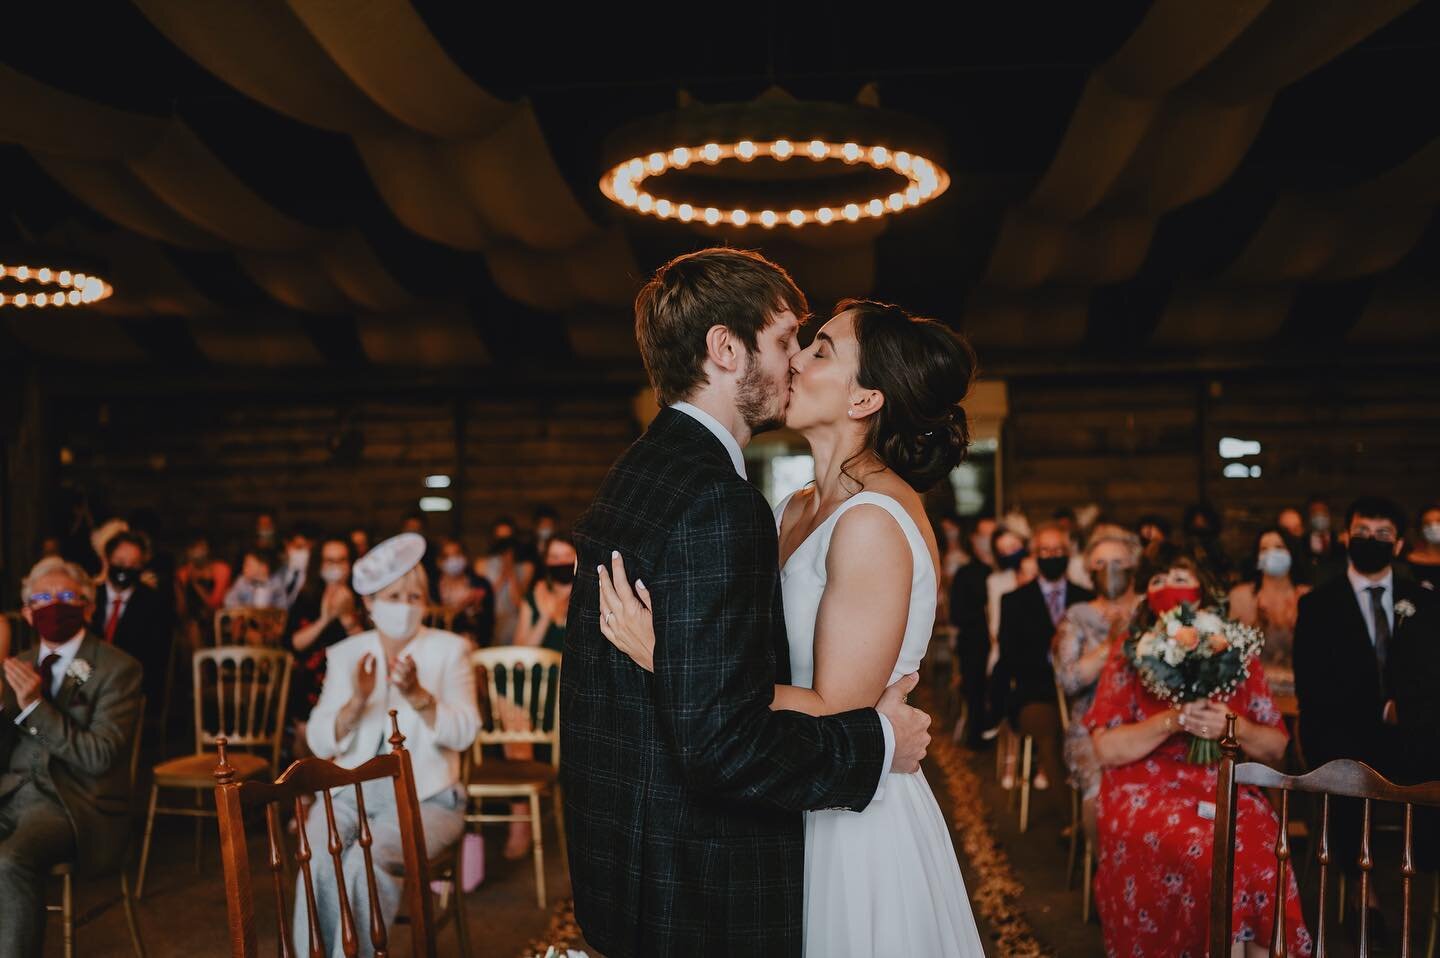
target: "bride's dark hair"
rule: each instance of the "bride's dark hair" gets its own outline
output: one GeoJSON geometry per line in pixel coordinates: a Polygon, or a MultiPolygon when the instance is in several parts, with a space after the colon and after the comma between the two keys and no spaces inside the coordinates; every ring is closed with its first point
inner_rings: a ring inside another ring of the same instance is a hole
{"type": "Polygon", "coordinates": [[[977,370],[977,357],[967,340],[936,320],[914,317],[897,306],[872,301],[850,299],[837,304],[836,314],[851,310],[860,353],[856,381],[862,388],[878,390],[886,399],[880,411],[869,418],[863,447],[858,455],[847,461],[842,472],[853,480],[847,470],[851,462],[871,451],[913,488],[923,493],[945,477],[964,460],[970,441],[968,421],[961,403],[967,394],[977,370]]]}

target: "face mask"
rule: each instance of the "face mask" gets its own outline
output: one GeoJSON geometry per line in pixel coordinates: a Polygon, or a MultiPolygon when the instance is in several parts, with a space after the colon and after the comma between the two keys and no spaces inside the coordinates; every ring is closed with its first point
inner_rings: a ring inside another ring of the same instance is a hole
{"type": "Polygon", "coordinates": [[[1423,528],[1423,536],[1427,543],[1434,545],[1440,545],[1440,523],[1428,523],[1423,528]]]}
{"type": "Polygon", "coordinates": [[[1331,526],[1331,521],[1329,515],[1324,513],[1311,515],[1309,520],[1311,529],[1316,532],[1322,533],[1330,531],[1331,526]]]}
{"type": "Polygon", "coordinates": [[[1193,586],[1166,586],[1150,590],[1147,594],[1147,602],[1151,610],[1158,616],[1184,603],[1188,603],[1194,606],[1198,606],[1201,598],[1201,591],[1199,587],[1193,586]]]}
{"type": "Polygon", "coordinates": [[[61,644],[73,638],[85,626],[84,607],[60,602],[56,602],[32,611],[33,623],[43,640],[53,645],[61,644]]]}
{"type": "Polygon", "coordinates": [[[547,575],[552,582],[558,585],[571,585],[575,579],[575,569],[573,564],[552,564],[547,566],[547,575]]]}
{"type": "Polygon", "coordinates": [[[374,603],[372,617],[378,630],[386,636],[393,639],[404,639],[414,634],[419,627],[425,611],[423,606],[399,602],[379,600],[374,603]]]}
{"type": "Polygon", "coordinates": [[[303,549],[289,551],[288,558],[288,565],[291,570],[303,570],[308,566],[310,555],[309,550],[303,549]]]}
{"type": "Polygon", "coordinates": [[[1040,558],[1037,563],[1041,575],[1047,580],[1053,582],[1062,579],[1068,567],[1069,561],[1066,556],[1040,558]]]}
{"type": "Polygon", "coordinates": [[[1287,575],[1292,567],[1292,558],[1290,552],[1285,549],[1272,548],[1263,551],[1258,555],[1257,566],[1264,575],[1278,577],[1287,575]]]}
{"type": "Polygon", "coordinates": [[[1010,570],[1018,570],[1029,553],[1027,548],[1023,548],[1012,553],[998,556],[998,564],[1001,569],[1010,570]]]}
{"type": "Polygon", "coordinates": [[[255,607],[267,607],[270,603],[270,589],[268,584],[255,585],[252,591],[252,605],[255,607]]]}
{"type": "Polygon", "coordinates": [[[1348,547],[1348,555],[1356,570],[1365,575],[1372,575],[1380,572],[1390,565],[1394,554],[1394,543],[1383,541],[1368,537],[1358,537],[1352,535],[1348,547]]]}
{"type": "Polygon", "coordinates": [[[1092,570],[1092,577],[1101,594],[1107,599],[1114,600],[1125,594],[1130,588],[1133,581],[1134,569],[1119,560],[1111,560],[1104,565],[1092,570]]]}
{"type": "Polygon", "coordinates": [[[955,545],[959,543],[960,537],[960,530],[948,528],[944,530],[944,537],[948,545],[955,545]]]}
{"type": "Polygon", "coordinates": [[[139,570],[135,568],[116,566],[111,566],[108,575],[109,580],[118,590],[125,591],[133,587],[138,580],[139,570]]]}
{"type": "Polygon", "coordinates": [[[342,581],[346,578],[348,573],[346,568],[342,566],[332,565],[323,565],[320,571],[321,578],[327,583],[334,583],[342,581]]]}
{"type": "Polygon", "coordinates": [[[445,574],[451,576],[458,576],[463,574],[467,568],[467,559],[463,556],[450,556],[441,560],[440,567],[445,574]]]}

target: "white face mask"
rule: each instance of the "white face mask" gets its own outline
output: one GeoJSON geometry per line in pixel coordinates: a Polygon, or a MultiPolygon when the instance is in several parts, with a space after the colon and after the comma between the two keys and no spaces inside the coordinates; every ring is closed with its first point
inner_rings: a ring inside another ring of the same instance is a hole
{"type": "Polygon", "coordinates": [[[1423,528],[1423,535],[1427,543],[1434,545],[1440,545],[1440,523],[1428,523],[1423,528]]]}
{"type": "Polygon", "coordinates": [[[343,580],[348,576],[348,571],[344,566],[330,565],[322,565],[320,572],[321,578],[327,583],[335,583],[343,580]]]}
{"type": "Polygon", "coordinates": [[[310,554],[308,550],[301,549],[289,552],[288,557],[288,565],[291,570],[303,570],[308,566],[310,554]]]}
{"type": "Polygon", "coordinates": [[[1272,548],[1261,551],[1257,560],[1257,564],[1261,572],[1267,575],[1279,577],[1288,574],[1292,565],[1292,557],[1287,549],[1272,548]]]}
{"type": "Polygon", "coordinates": [[[444,573],[451,576],[458,576],[463,574],[466,570],[468,566],[467,559],[463,556],[450,556],[441,560],[441,568],[444,573]]]}
{"type": "Polygon", "coordinates": [[[394,639],[403,639],[411,637],[420,626],[425,610],[423,606],[408,603],[378,600],[373,604],[372,617],[378,630],[387,637],[394,639]]]}

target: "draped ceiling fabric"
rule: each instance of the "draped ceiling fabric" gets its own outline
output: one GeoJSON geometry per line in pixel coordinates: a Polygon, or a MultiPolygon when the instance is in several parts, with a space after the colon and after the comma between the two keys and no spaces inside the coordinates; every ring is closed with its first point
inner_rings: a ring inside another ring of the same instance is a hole
{"type": "MultiPolygon", "coordinates": [[[[1339,340],[1387,346],[1436,342],[1434,262],[1440,194],[1440,131],[1433,110],[1406,115],[1418,136],[1389,139],[1368,151],[1351,136],[1343,176],[1286,176],[1331,162],[1283,145],[1320,136],[1326,98],[1388,68],[1387,27],[1440,41],[1440,18],[1407,14],[1416,0],[1216,0],[1138,0],[1131,20],[1117,13],[1048,26],[1055,57],[1094,64],[1054,80],[1043,70],[1025,84],[952,70],[972,102],[906,97],[922,84],[881,81],[883,105],[919,114],[944,128],[953,146],[951,194],[884,225],[721,234],[629,215],[596,198],[600,141],[624,116],[625,88],[528,92],[479,67],[488,44],[529,44],[562,73],[568,54],[539,33],[442,30],[446,11],[421,12],[405,0],[137,0],[113,46],[163,44],[179,52],[176,77],[192,69],[263,119],[254,137],[210,129],[191,109],[138,109],[103,91],[0,61],[0,145],[24,152],[26,173],[76,207],[33,238],[98,257],[113,271],[117,295],[86,312],[49,312],[42,327],[12,310],[0,325],[35,353],[89,361],[139,362],[156,357],[146,323],[180,319],[197,357],[220,365],[311,365],[341,359],[399,366],[472,366],[536,358],[633,365],[628,309],[640,280],[668,256],[715,239],[759,248],[789,267],[819,311],[843,296],[872,295],[924,304],[1000,356],[1079,350],[1135,338],[1160,351],[1262,347],[1306,327],[1327,289],[1342,289],[1351,314],[1322,319],[1339,340]],[[329,142],[344,144],[318,183],[297,172],[279,185],[256,174],[256,155],[275,156],[270,172],[329,142]],[[340,197],[341,216],[313,216],[303,197],[320,186],[340,197]],[[1032,105],[1053,103],[1053,121],[1032,105]],[[1005,161],[976,162],[985,149],[1005,161]]],[[[596,34],[597,57],[646,62],[649,48],[630,34],[596,34]]],[[[1384,76],[1356,95],[1402,99],[1424,89],[1390,89],[1384,76]]],[[[1001,26],[969,13],[977,50],[1001,26]]],[[[875,78],[857,64],[844,100],[875,78]]],[[[1413,57],[1421,78],[1440,81],[1432,64],[1413,57]]],[[[1020,27],[1011,28],[1015,49],[1028,52],[1020,27]]],[[[1358,102],[1346,122],[1361,123],[1366,105],[1358,102]]]]}

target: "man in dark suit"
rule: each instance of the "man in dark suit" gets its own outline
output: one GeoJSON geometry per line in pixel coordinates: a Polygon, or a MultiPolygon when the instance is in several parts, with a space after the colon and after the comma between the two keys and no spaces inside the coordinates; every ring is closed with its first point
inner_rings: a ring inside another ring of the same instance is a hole
{"type": "Polygon", "coordinates": [[[1042,790],[1061,775],[1058,745],[1060,731],[1058,701],[1054,674],[1050,661],[1051,644],[1059,624],[1069,606],[1095,598],[1093,593],[1066,580],[1070,557],[1069,538],[1058,525],[1044,525],[1032,537],[1039,573],[1036,579],[1002,597],[998,633],[999,656],[993,676],[996,697],[1004,703],[1004,713],[1014,729],[1034,738],[1038,768],[1034,782],[1042,790]]]}
{"type": "Polygon", "coordinates": [[[93,601],[89,577],[82,568],[56,558],[39,563],[24,583],[25,615],[42,639],[34,651],[4,661],[0,699],[0,930],[0,958],[26,958],[40,954],[44,920],[43,888],[52,865],[72,861],[82,876],[119,868],[125,850],[130,802],[129,759],[139,706],[141,667],[132,657],[85,631],[85,621],[93,601]]]}
{"type": "Polygon", "coordinates": [[[160,592],[141,581],[146,566],[146,542],[131,532],[121,532],[108,540],[104,546],[107,569],[107,581],[97,589],[92,629],[103,641],[127,652],[142,664],[144,672],[144,689],[152,716],[162,707],[165,675],[170,660],[174,621],[172,606],[160,592]]]}
{"type": "Polygon", "coordinates": [[[752,433],[781,419],[788,397],[788,367],[806,302],[784,271],[755,254],[718,248],[682,257],[663,267],[636,299],[637,339],[663,409],[648,430],[615,464],[576,529],[580,572],[572,594],[561,689],[562,777],[577,920],[588,942],[611,958],[634,956],[800,956],[804,859],[802,809],[865,808],[891,769],[913,771],[928,744],[927,718],[900,703],[911,677],[888,690],[880,707],[821,718],[770,709],[775,685],[790,678],[774,516],[758,490],[745,479],[741,449],[752,433]],[[600,632],[597,566],[610,561],[614,550],[651,590],[656,638],[653,677],[612,646],[600,632]]]}
{"type": "MultiPolygon", "coordinates": [[[[1390,500],[1370,497],[1357,500],[1346,514],[1348,565],[1345,573],[1319,586],[1300,600],[1294,639],[1295,684],[1300,708],[1299,731],[1306,762],[1313,768],[1340,757],[1363,761],[1393,780],[1406,783],[1440,778],[1437,756],[1440,726],[1440,611],[1433,594],[1395,574],[1394,562],[1403,547],[1404,516],[1390,500]]],[[[1355,802],[1337,805],[1333,821],[1337,859],[1348,868],[1355,868],[1360,824],[1355,802]]]]}
{"type": "Polygon", "coordinates": [[[966,710],[964,728],[957,722],[955,732],[958,737],[963,732],[966,746],[978,750],[986,745],[981,735],[985,731],[987,708],[987,674],[990,649],[990,636],[986,613],[987,599],[987,580],[992,571],[990,544],[996,525],[996,519],[985,517],[977,520],[971,538],[970,561],[959,568],[952,579],[948,600],[948,609],[951,623],[956,629],[956,656],[959,666],[966,710]]]}

